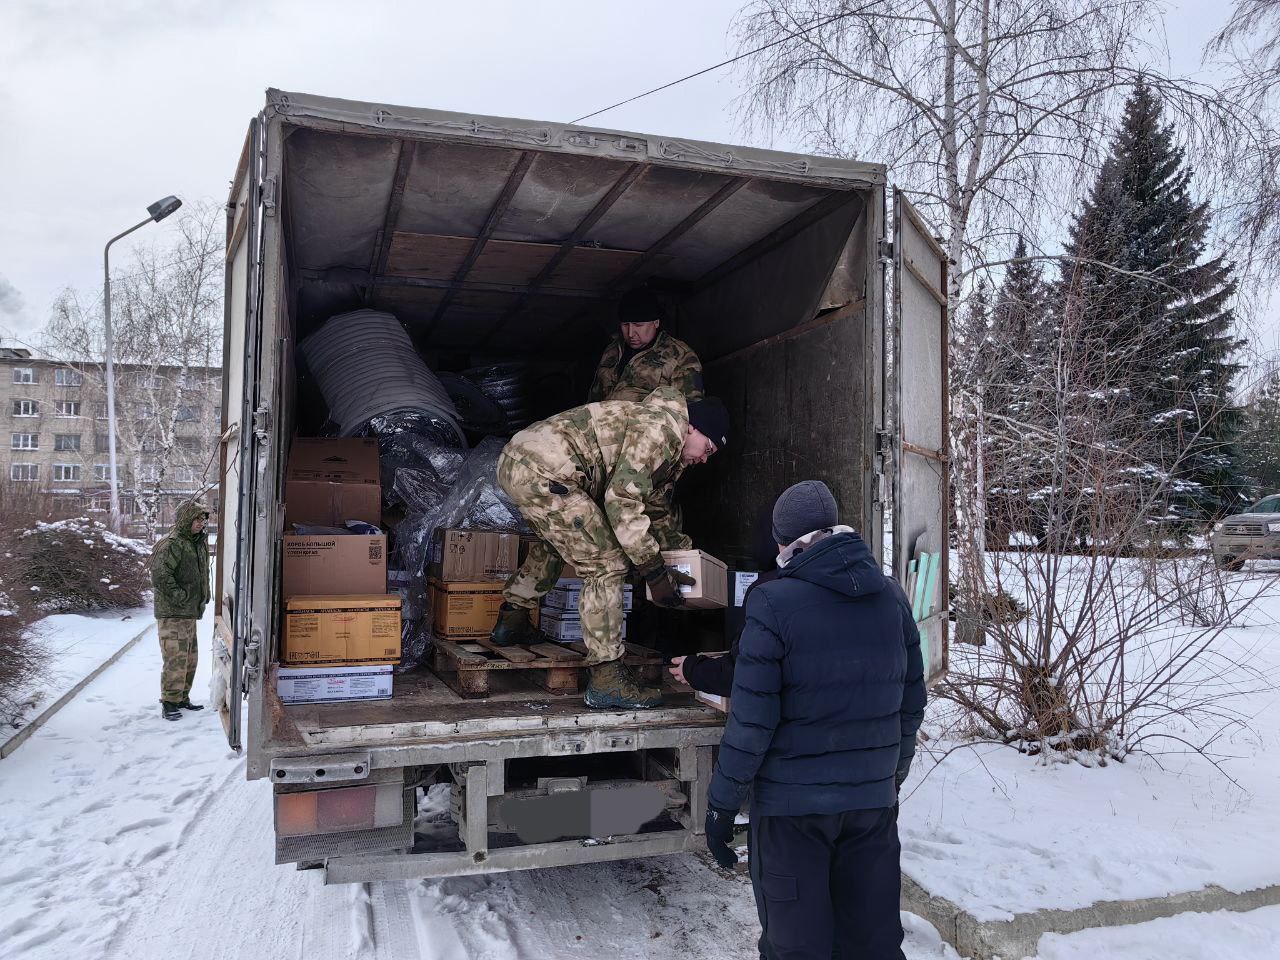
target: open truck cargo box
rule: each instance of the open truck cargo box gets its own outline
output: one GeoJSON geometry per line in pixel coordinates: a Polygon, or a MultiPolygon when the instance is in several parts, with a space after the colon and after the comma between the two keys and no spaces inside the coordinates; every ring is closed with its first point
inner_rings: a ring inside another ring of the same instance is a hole
{"type": "MultiPolygon", "coordinates": [[[[222,514],[217,576],[219,661],[232,693],[222,708],[232,746],[247,742],[249,777],[271,777],[279,793],[317,782],[315,757],[330,756],[325,782],[355,782],[376,771],[447,764],[460,788],[461,848],[447,855],[404,855],[404,834],[378,827],[364,847],[348,838],[313,854],[334,880],[488,871],[687,850],[701,827],[713,748],[722,733],[723,714],[685,693],[670,691],[664,708],[635,714],[588,711],[575,699],[534,701],[524,692],[465,702],[426,672],[399,676],[389,702],[283,705],[274,692],[273,665],[278,661],[283,472],[290,437],[317,429],[324,409],[298,360],[296,345],[331,316],[366,306],[395,313],[429,366],[440,371],[518,359],[539,370],[541,416],[582,402],[623,292],[646,282],[671,305],[666,328],[691,345],[702,359],[708,391],[724,399],[735,427],[732,444],[680,483],[686,530],[699,547],[733,565],[749,557],[751,519],[788,484],[815,476],[830,484],[845,520],[860,528],[878,556],[896,454],[885,430],[886,320],[885,170],[880,165],[585,127],[345,101],[273,91],[250,129],[229,203],[222,514]],[[505,765],[530,757],[631,754],[665,772],[672,826],[597,846],[574,841],[493,848],[487,799],[510,793],[505,765]],[[248,694],[247,731],[241,732],[237,690],[248,694]]],[[[911,509],[930,511],[929,518],[898,517],[895,527],[945,540],[945,484],[928,497],[923,480],[911,482],[911,509]]],[[[923,355],[925,380],[945,372],[945,309],[939,350],[923,355]]],[[[938,278],[945,267],[912,265],[938,278]]],[[[918,362],[908,355],[893,365],[899,371],[918,362]]]]}

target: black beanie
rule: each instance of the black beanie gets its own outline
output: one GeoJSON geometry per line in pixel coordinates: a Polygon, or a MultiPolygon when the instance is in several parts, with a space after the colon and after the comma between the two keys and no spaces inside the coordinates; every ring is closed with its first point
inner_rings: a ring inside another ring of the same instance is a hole
{"type": "Polygon", "coordinates": [[[838,510],[833,494],[824,482],[816,480],[806,480],[787,488],[776,501],[772,516],[773,533],[777,543],[786,546],[809,533],[835,526],[838,522],[838,510]]]}
{"type": "Polygon", "coordinates": [[[688,401],[687,405],[690,425],[710,439],[718,449],[723,449],[727,444],[730,423],[728,414],[724,405],[718,398],[708,397],[701,400],[688,401]]]}
{"type": "Polygon", "coordinates": [[[618,323],[644,323],[666,319],[664,307],[658,297],[651,290],[641,287],[628,292],[618,304],[618,323]]]}

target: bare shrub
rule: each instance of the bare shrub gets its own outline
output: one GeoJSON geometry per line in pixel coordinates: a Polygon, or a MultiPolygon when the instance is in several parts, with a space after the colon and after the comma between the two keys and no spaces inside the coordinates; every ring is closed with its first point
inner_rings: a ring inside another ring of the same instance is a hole
{"type": "MultiPolygon", "coordinates": [[[[0,726],[15,727],[32,704],[33,698],[31,692],[44,672],[47,655],[45,648],[28,634],[26,621],[0,585],[0,726]]],[[[5,564],[0,560],[0,583],[3,582],[5,564]]]]}
{"type": "Polygon", "coordinates": [[[33,614],[73,613],[140,606],[147,602],[146,592],[150,589],[149,548],[140,542],[115,535],[100,521],[82,518],[38,523],[14,537],[12,549],[11,590],[33,614]]]}

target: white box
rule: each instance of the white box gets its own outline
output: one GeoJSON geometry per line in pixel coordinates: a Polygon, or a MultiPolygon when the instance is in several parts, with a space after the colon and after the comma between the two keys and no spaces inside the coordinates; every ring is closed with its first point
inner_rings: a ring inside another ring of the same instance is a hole
{"type": "Polygon", "coordinates": [[[392,698],[393,666],[388,665],[366,665],[298,668],[280,667],[278,671],[277,693],[283,703],[313,703],[388,699],[392,698]]]}
{"type": "MultiPolygon", "coordinates": [[[[580,619],[576,613],[572,614],[550,608],[544,608],[540,625],[540,629],[549,637],[562,642],[576,642],[582,640],[582,628],[580,619]]],[[[621,635],[625,640],[626,634],[626,622],[624,618],[621,635]]]]}
{"type": "MultiPolygon", "coordinates": [[[[543,599],[543,608],[547,609],[577,612],[581,592],[581,580],[566,586],[562,580],[543,599]]],[[[623,612],[631,612],[633,605],[633,590],[631,584],[625,584],[623,590],[623,612]]]]}

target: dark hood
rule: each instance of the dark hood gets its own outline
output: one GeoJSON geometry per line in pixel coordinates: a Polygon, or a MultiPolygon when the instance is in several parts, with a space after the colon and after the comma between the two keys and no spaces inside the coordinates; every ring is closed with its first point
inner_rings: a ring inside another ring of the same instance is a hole
{"type": "Polygon", "coordinates": [[[178,508],[172,530],[173,535],[183,536],[189,539],[203,539],[206,535],[203,531],[199,534],[193,534],[190,528],[193,521],[202,515],[208,516],[210,512],[209,507],[201,502],[189,501],[178,508]]]}
{"type": "Polygon", "coordinates": [[[865,541],[856,532],[840,532],[828,536],[794,556],[780,571],[780,578],[794,577],[851,597],[866,596],[880,592],[885,586],[884,576],[865,541]]]}

